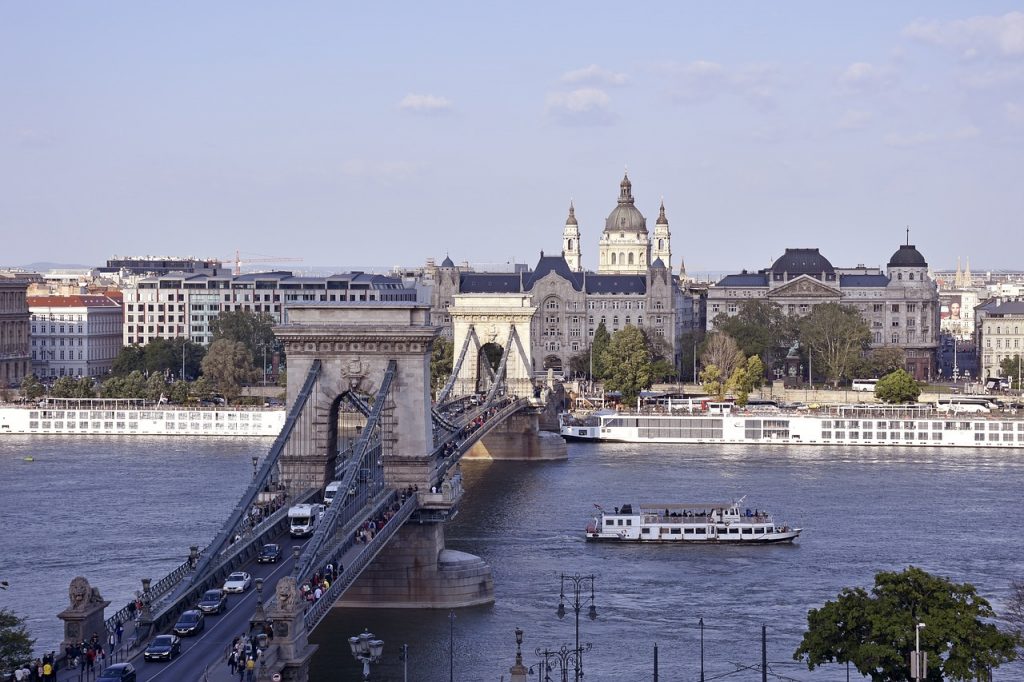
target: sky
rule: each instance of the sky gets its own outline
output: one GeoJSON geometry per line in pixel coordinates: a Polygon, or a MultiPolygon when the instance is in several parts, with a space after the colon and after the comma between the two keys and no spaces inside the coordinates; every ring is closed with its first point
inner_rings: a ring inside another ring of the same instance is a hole
{"type": "Polygon", "coordinates": [[[663,197],[672,232],[673,269],[722,272],[765,268],[788,247],[817,247],[837,266],[884,266],[907,233],[934,269],[955,267],[957,257],[969,258],[972,270],[1024,268],[1024,181],[1024,14],[1012,2],[784,2],[670,3],[520,2],[420,2],[7,2],[0,12],[0,265],[45,261],[96,265],[115,255],[174,255],[302,258],[292,268],[417,266],[431,257],[478,264],[535,263],[541,251],[557,254],[570,200],[575,203],[586,267],[597,268],[597,243],[626,168],[651,232],[663,197]]]}

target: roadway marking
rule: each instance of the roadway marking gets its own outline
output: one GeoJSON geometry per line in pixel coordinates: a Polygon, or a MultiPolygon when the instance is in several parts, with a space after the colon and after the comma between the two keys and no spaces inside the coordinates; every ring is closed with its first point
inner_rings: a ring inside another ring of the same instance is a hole
{"type": "MultiPolygon", "coordinates": [[[[169,670],[177,663],[183,660],[184,656],[193,649],[219,626],[225,622],[225,618],[218,618],[216,622],[208,628],[204,628],[203,634],[196,638],[192,639],[192,644],[187,649],[183,649],[177,658],[171,660],[157,672],[147,679],[151,680],[155,679],[169,670]]],[[[240,607],[248,600],[256,594],[255,589],[247,591],[236,604],[221,615],[226,616],[240,607]]],[[[286,568],[289,562],[285,561],[279,564],[264,580],[271,578],[282,569],[286,568]]],[[[303,549],[310,540],[307,540],[300,545],[303,549]]]]}

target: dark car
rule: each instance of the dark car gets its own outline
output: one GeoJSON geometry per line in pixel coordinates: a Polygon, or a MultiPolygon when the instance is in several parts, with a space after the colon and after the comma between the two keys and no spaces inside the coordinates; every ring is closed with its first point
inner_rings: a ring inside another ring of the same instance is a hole
{"type": "Polygon", "coordinates": [[[257,563],[275,563],[279,561],[282,555],[281,547],[277,544],[264,544],[257,558],[257,563]]]}
{"type": "Polygon", "coordinates": [[[197,608],[204,613],[213,614],[218,614],[224,611],[226,607],[227,595],[220,589],[212,589],[206,591],[203,596],[197,604],[197,608]]]}
{"type": "Polygon", "coordinates": [[[179,618],[173,629],[174,633],[181,636],[187,636],[196,634],[204,629],[205,625],[205,619],[202,611],[196,610],[187,610],[179,618]]]}
{"type": "Polygon", "coordinates": [[[170,661],[175,656],[179,654],[181,645],[179,637],[172,635],[158,635],[151,643],[144,652],[144,658],[146,661],[165,660],[170,661]]]}
{"type": "Polygon", "coordinates": [[[136,682],[136,671],[131,663],[122,663],[109,666],[96,678],[95,682],[136,682]]]}

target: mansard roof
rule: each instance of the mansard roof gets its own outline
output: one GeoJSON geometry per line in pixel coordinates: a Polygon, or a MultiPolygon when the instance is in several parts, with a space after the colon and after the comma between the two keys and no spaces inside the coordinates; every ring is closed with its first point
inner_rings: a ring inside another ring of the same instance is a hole
{"type": "Polygon", "coordinates": [[[772,272],[779,273],[785,272],[792,278],[801,274],[820,275],[824,273],[834,273],[834,268],[828,259],[821,255],[818,248],[786,248],[785,253],[774,262],[770,269],[772,272]]]}
{"type": "Polygon", "coordinates": [[[646,294],[646,277],[642,275],[608,274],[588,274],[585,279],[586,294],[646,294]]]}
{"type": "Polygon", "coordinates": [[[522,283],[520,274],[516,273],[463,273],[460,277],[460,284],[459,289],[460,293],[520,293],[522,283]]]}
{"type": "Polygon", "coordinates": [[[573,272],[569,267],[563,256],[544,256],[543,251],[536,267],[533,271],[523,273],[522,280],[523,290],[528,291],[532,289],[535,283],[548,274],[553,272],[570,282],[575,290],[581,291],[583,287],[583,272],[573,272]]]}
{"type": "Polygon", "coordinates": [[[714,286],[720,287],[764,287],[768,286],[768,277],[764,272],[754,273],[745,273],[727,275],[714,286]]]}
{"type": "Polygon", "coordinates": [[[884,287],[888,285],[890,281],[887,275],[879,274],[840,274],[840,288],[851,287],[884,287]]]}

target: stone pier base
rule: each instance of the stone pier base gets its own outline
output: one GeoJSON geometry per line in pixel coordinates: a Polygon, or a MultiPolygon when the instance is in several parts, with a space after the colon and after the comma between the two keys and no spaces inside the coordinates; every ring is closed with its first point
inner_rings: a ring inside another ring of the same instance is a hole
{"type": "Polygon", "coordinates": [[[403,526],[394,538],[337,603],[337,607],[378,608],[426,608],[447,609],[494,603],[494,591],[491,569],[480,557],[444,548],[443,524],[437,523],[418,524],[410,522],[403,526]]]}
{"type": "Polygon", "coordinates": [[[568,459],[566,442],[560,435],[539,430],[538,415],[529,413],[520,413],[512,416],[471,447],[463,457],[466,459],[507,460],[555,460],[568,459]]]}

